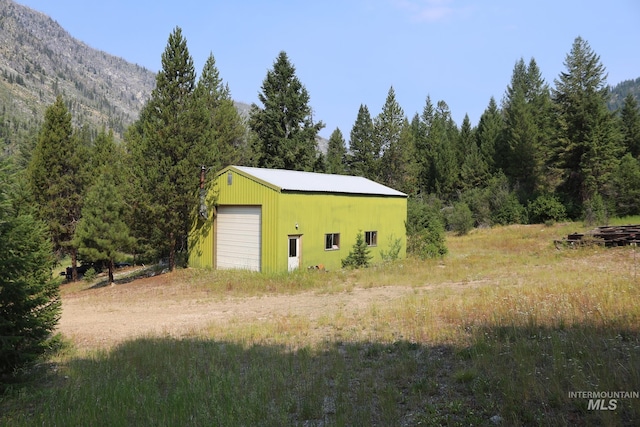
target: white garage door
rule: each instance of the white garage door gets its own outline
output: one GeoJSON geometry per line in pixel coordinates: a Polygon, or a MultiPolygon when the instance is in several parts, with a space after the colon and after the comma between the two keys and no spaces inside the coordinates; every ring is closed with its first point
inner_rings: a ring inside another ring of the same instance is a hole
{"type": "Polygon", "coordinates": [[[254,271],[260,271],[261,235],[261,206],[219,206],[217,212],[217,234],[216,243],[217,269],[244,269],[254,271]]]}

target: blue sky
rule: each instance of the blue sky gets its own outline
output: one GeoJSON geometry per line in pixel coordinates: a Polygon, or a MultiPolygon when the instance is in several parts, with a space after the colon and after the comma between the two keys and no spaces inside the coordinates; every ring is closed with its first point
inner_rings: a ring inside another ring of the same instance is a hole
{"type": "Polygon", "coordinates": [[[320,134],[327,138],[338,126],[347,142],[360,105],[366,104],[372,116],[379,114],[390,87],[394,88],[398,102],[409,119],[422,111],[428,95],[433,102],[446,101],[458,126],[467,113],[474,127],[493,96],[500,103],[510,81],[515,63],[520,59],[535,59],[546,82],[551,85],[565,69],[564,62],[576,37],[583,37],[600,58],[608,73],[607,82],[612,85],[640,77],[640,3],[636,0],[521,0],[328,0],[320,1],[284,0],[258,1],[180,0],[116,0],[97,2],[82,0],[16,0],[21,4],[46,14],[63,26],[72,36],[92,46],[157,72],[169,35],[177,25],[181,28],[199,75],[209,54],[213,53],[222,78],[228,83],[234,100],[255,103],[263,81],[279,52],[284,50],[295,67],[297,76],[308,90],[315,120],[322,120],[326,126],[320,134]]]}

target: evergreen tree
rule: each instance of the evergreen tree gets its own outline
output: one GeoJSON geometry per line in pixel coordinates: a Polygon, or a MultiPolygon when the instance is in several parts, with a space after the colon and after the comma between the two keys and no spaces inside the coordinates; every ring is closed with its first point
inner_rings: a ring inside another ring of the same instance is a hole
{"type": "Polygon", "coordinates": [[[134,216],[139,224],[135,228],[136,237],[155,248],[159,256],[168,256],[170,271],[176,267],[176,254],[187,249],[187,235],[198,206],[199,173],[202,165],[213,164],[215,152],[207,139],[209,127],[209,116],[195,95],[195,74],[193,62],[180,28],[176,27],[169,37],[167,45],[162,55],[162,68],[156,78],[156,86],[137,123],[132,126],[127,133],[128,149],[131,155],[131,167],[136,178],[134,216]]]}
{"type": "Polygon", "coordinates": [[[395,92],[392,86],[389,91],[381,112],[374,120],[374,155],[379,159],[375,159],[377,172],[376,171],[377,180],[385,184],[396,188],[405,182],[407,171],[411,168],[407,163],[412,161],[414,156],[413,140],[410,134],[405,134],[403,139],[403,131],[408,125],[402,109],[395,98],[395,92]]]}
{"type": "Polygon", "coordinates": [[[361,104],[358,113],[356,120],[351,130],[349,146],[350,151],[349,160],[349,171],[351,175],[360,176],[370,179],[375,179],[375,172],[374,161],[375,157],[373,139],[373,121],[371,117],[367,106],[361,104]]]}
{"type": "Polygon", "coordinates": [[[630,153],[635,159],[640,159],[640,110],[636,99],[630,92],[625,98],[623,106],[621,110],[621,118],[623,138],[623,145],[626,151],[630,153]]]}
{"type": "Polygon", "coordinates": [[[195,89],[196,97],[202,104],[208,116],[208,125],[206,139],[208,150],[204,153],[203,164],[216,171],[226,166],[239,163],[241,156],[243,140],[246,131],[241,117],[232,99],[228,85],[224,83],[217,68],[213,54],[209,55],[195,89]]]}
{"type": "Polygon", "coordinates": [[[489,174],[487,165],[480,152],[473,129],[472,129],[469,117],[465,115],[460,131],[460,145],[463,151],[462,156],[463,157],[460,169],[460,186],[462,190],[478,187],[482,186],[488,178],[489,174]]]}
{"type": "Polygon", "coordinates": [[[640,159],[634,158],[630,153],[626,153],[622,158],[616,170],[612,176],[614,192],[615,208],[616,214],[620,216],[628,216],[640,214],[640,159]]]}
{"type": "Polygon", "coordinates": [[[382,110],[374,120],[373,148],[375,171],[378,181],[385,182],[389,181],[388,171],[386,163],[391,163],[388,155],[386,160],[383,158],[385,154],[393,145],[397,145],[405,120],[404,112],[396,100],[394,88],[390,87],[384,104],[382,110]]]}
{"type": "Polygon", "coordinates": [[[484,161],[487,165],[489,173],[493,174],[499,170],[504,164],[501,157],[503,155],[499,151],[504,129],[504,121],[501,113],[494,98],[492,97],[487,108],[483,113],[480,118],[476,133],[476,137],[481,156],[484,161]]]}
{"type": "Polygon", "coordinates": [[[108,275],[109,283],[113,283],[114,279],[113,274],[116,259],[120,252],[130,249],[133,245],[134,241],[130,235],[128,227],[124,220],[125,207],[123,196],[118,192],[114,178],[109,172],[103,172],[87,194],[86,203],[82,211],[82,217],[76,229],[75,242],[81,255],[94,262],[105,261],[108,267],[108,275]]]}
{"type": "Polygon", "coordinates": [[[516,64],[513,74],[511,84],[508,88],[503,105],[503,110],[505,117],[504,153],[502,153],[504,160],[503,170],[513,186],[520,189],[524,200],[531,197],[537,185],[541,168],[537,135],[538,130],[533,117],[537,112],[533,111],[529,102],[529,83],[527,77],[527,69],[524,60],[520,59],[516,64]]]}
{"type": "Polygon", "coordinates": [[[112,129],[107,132],[105,128],[102,128],[94,140],[91,152],[91,171],[95,177],[99,176],[104,170],[114,168],[122,159],[122,153],[118,153],[112,129]]]}
{"type": "Polygon", "coordinates": [[[553,118],[549,89],[542,78],[534,58],[530,61],[528,67],[521,58],[515,65],[511,83],[507,90],[502,110],[505,118],[505,132],[502,140],[505,151],[502,158],[506,163],[502,168],[513,186],[518,189],[522,200],[531,200],[535,193],[546,192],[553,190],[555,184],[554,177],[549,166],[551,154],[551,125],[553,118]]]}
{"type": "Polygon", "coordinates": [[[457,154],[457,145],[458,131],[453,121],[447,104],[443,101],[439,101],[435,113],[432,124],[428,132],[429,146],[433,148],[431,157],[432,163],[431,167],[435,193],[440,197],[446,199],[452,197],[459,185],[459,181],[460,161],[457,154]]]}
{"type": "Polygon", "coordinates": [[[427,96],[426,102],[421,115],[416,113],[411,123],[411,128],[414,141],[416,156],[417,179],[418,191],[422,193],[428,193],[433,192],[435,186],[432,170],[432,164],[433,148],[430,142],[429,133],[434,117],[434,108],[429,96],[427,96]]]}
{"type": "Polygon", "coordinates": [[[22,212],[20,207],[16,207],[11,197],[13,183],[5,165],[0,164],[0,377],[12,373],[16,369],[34,361],[49,347],[52,339],[51,335],[55,328],[59,319],[61,306],[58,285],[53,279],[52,270],[55,264],[51,242],[47,236],[46,226],[28,213],[22,212]]]}
{"type": "Polygon", "coordinates": [[[386,185],[403,192],[406,194],[414,194],[417,192],[418,174],[418,165],[416,161],[416,154],[414,137],[408,120],[405,118],[398,138],[385,150],[382,161],[383,167],[382,182],[386,185]]]}
{"type": "Polygon", "coordinates": [[[38,216],[47,224],[56,251],[70,254],[72,259],[73,280],[77,280],[77,252],[72,242],[76,224],[80,217],[84,194],[90,180],[87,169],[88,161],[88,149],[73,132],[71,117],[60,95],[55,102],[45,110],[45,119],[38,136],[37,144],[33,152],[28,169],[28,177],[31,191],[38,208],[38,216]]]}
{"type": "Polygon", "coordinates": [[[608,90],[605,71],[598,55],[594,53],[586,41],[579,37],[574,41],[571,51],[566,57],[565,64],[567,71],[561,73],[553,93],[553,99],[558,111],[558,152],[559,166],[563,171],[564,180],[562,190],[566,197],[572,202],[573,208],[569,213],[576,217],[578,207],[596,195],[606,196],[610,189],[606,187],[612,171],[616,168],[621,150],[621,136],[613,114],[607,110],[608,90]]]}
{"type": "Polygon", "coordinates": [[[262,108],[253,103],[251,107],[249,122],[251,129],[258,135],[258,166],[268,168],[276,168],[294,170],[313,170],[317,154],[317,134],[324,126],[323,122],[313,123],[312,110],[309,104],[310,97],[307,91],[295,74],[295,68],[290,62],[285,52],[281,52],[274,63],[273,69],[268,71],[258,97],[263,106],[262,108]]]}
{"type": "Polygon", "coordinates": [[[370,250],[365,241],[362,231],[359,231],[356,237],[356,242],[347,257],[341,261],[343,268],[364,268],[368,267],[372,258],[370,254],[370,250]]]}
{"type": "Polygon", "coordinates": [[[332,133],[329,139],[326,160],[326,172],[332,174],[346,174],[346,145],[342,133],[338,127],[332,133]]]}

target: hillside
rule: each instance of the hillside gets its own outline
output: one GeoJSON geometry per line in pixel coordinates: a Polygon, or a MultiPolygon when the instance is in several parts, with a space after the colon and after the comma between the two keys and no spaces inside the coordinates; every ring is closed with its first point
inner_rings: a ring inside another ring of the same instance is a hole
{"type": "Polygon", "coordinates": [[[627,80],[620,83],[612,87],[611,88],[611,97],[608,106],[610,110],[618,110],[624,106],[624,100],[629,93],[633,95],[640,104],[640,77],[634,80],[627,80]]]}
{"type": "MultiPolygon", "coordinates": [[[[15,151],[22,140],[28,139],[41,122],[45,108],[52,104],[57,94],[62,94],[73,117],[76,125],[90,124],[96,127],[106,126],[114,130],[117,137],[121,138],[127,126],[137,119],[140,109],[149,98],[155,83],[155,72],[102,51],[97,50],[74,38],[55,21],[46,15],[9,0],[0,0],[0,142],[5,153],[15,151]]],[[[611,85],[612,98],[609,104],[611,111],[620,108],[627,93],[632,93],[640,100],[640,78],[611,85]]],[[[248,114],[249,105],[236,102],[237,108],[244,117],[248,114]]],[[[326,154],[328,142],[325,138],[318,138],[319,149],[326,154]]]]}
{"type": "Polygon", "coordinates": [[[10,0],[0,0],[0,101],[3,106],[4,119],[19,123],[40,123],[45,108],[53,102],[58,94],[63,95],[76,122],[108,126],[121,135],[128,124],[135,120],[141,108],[149,97],[155,83],[155,73],[107,53],[94,49],[75,39],[57,23],[46,15],[15,3],[10,0]]]}

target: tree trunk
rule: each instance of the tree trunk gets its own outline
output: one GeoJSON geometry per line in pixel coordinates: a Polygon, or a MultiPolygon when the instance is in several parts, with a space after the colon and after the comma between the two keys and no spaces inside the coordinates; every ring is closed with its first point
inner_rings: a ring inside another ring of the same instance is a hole
{"type": "Polygon", "coordinates": [[[174,271],[176,262],[176,252],[175,254],[176,241],[174,232],[170,232],[170,244],[169,265],[169,271],[174,271]]]}
{"type": "Polygon", "coordinates": [[[78,280],[77,261],[77,252],[76,248],[71,248],[70,255],[71,253],[72,269],[72,276],[71,278],[72,282],[76,282],[78,280]]]}
{"type": "Polygon", "coordinates": [[[108,265],[108,282],[109,284],[113,284],[114,282],[114,272],[113,274],[114,268],[114,260],[112,259],[110,259],[108,265]]]}

